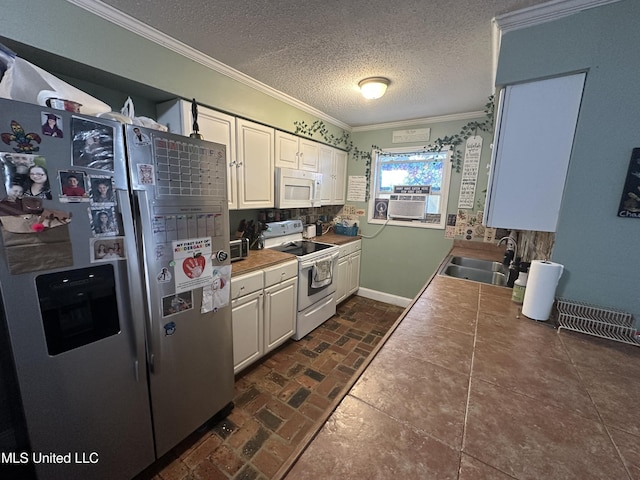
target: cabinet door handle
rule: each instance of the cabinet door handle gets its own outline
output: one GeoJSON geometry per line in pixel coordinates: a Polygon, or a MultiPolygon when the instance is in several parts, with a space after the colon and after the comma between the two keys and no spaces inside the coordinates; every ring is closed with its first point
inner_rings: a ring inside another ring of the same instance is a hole
{"type": "Polygon", "coordinates": [[[139,364],[138,360],[135,360],[134,363],[134,371],[135,381],[138,382],[139,382],[139,364]]]}
{"type": "Polygon", "coordinates": [[[236,165],[237,168],[241,167],[243,163],[241,162],[237,162],[236,165]]]}
{"type": "Polygon", "coordinates": [[[245,291],[245,286],[241,286],[239,289],[237,296],[234,299],[234,300],[242,296],[243,294],[244,289],[245,291]]]}

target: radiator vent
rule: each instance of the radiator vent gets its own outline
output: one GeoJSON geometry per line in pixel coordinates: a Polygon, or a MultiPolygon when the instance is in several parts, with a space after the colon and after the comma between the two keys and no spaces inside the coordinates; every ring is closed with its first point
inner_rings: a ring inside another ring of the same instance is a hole
{"type": "Polygon", "coordinates": [[[640,337],[637,330],[633,326],[633,314],[616,309],[603,307],[561,298],[557,298],[557,304],[559,329],[566,329],[621,342],[640,346],[640,337]]]}
{"type": "Polygon", "coordinates": [[[406,195],[404,194],[391,194],[388,207],[388,218],[409,219],[425,219],[426,207],[427,195],[423,194],[406,195]]]}

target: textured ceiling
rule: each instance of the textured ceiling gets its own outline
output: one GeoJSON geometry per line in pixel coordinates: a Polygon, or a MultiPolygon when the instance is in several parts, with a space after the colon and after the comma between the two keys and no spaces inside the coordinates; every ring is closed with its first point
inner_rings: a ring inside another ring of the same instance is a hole
{"type": "Polygon", "coordinates": [[[493,89],[491,20],[494,16],[546,2],[539,0],[328,0],[321,2],[303,2],[299,0],[102,0],[108,5],[261,82],[351,126],[360,126],[482,110],[493,89]],[[365,100],[357,90],[358,81],[369,76],[385,76],[391,80],[387,94],[379,100],[365,100]]]}

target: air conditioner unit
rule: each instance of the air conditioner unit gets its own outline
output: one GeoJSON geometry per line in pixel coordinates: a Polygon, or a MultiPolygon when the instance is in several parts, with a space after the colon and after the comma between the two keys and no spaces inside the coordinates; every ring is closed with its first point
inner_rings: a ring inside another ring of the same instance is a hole
{"type": "Polygon", "coordinates": [[[390,196],[387,214],[389,218],[408,219],[424,219],[426,214],[426,204],[428,195],[422,194],[407,195],[403,194],[394,194],[390,196]]]}

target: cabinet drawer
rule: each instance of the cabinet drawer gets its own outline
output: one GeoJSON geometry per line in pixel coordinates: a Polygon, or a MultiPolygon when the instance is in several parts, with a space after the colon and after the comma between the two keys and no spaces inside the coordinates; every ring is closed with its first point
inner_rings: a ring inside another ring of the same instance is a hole
{"type": "Polygon", "coordinates": [[[271,267],[264,270],[264,283],[265,287],[271,286],[283,281],[297,276],[298,272],[298,260],[294,260],[271,267]]]}
{"type": "Polygon", "coordinates": [[[232,277],[231,282],[231,293],[232,299],[258,291],[263,288],[263,276],[262,271],[258,271],[237,277],[232,277]]]}
{"type": "Polygon", "coordinates": [[[359,239],[359,240],[347,243],[340,246],[340,250],[339,257],[341,258],[361,250],[361,244],[362,240],[359,239]]]}

